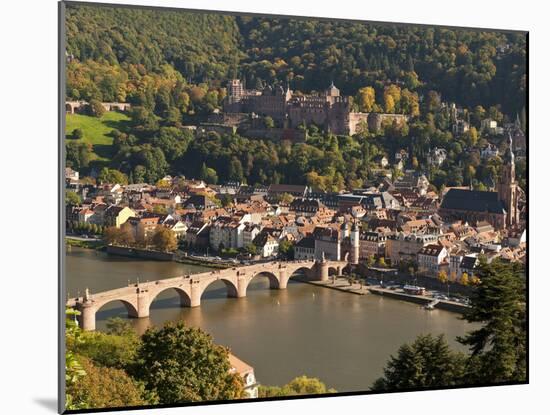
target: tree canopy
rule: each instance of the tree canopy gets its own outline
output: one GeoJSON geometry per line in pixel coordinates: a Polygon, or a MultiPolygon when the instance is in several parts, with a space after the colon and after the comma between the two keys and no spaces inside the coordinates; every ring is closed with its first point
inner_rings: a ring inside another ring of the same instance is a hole
{"type": "Polygon", "coordinates": [[[287,384],[281,387],[277,386],[268,386],[260,385],[258,391],[258,397],[269,397],[285,396],[306,395],[332,393],[336,393],[336,389],[329,388],[321,381],[316,378],[312,378],[305,376],[301,376],[294,379],[287,384]]]}
{"type": "Polygon", "coordinates": [[[405,344],[400,347],[396,356],[391,356],[384,369],[384,376],[375,381],[372,389],[379,391],[386,390],[386,391],[422,388],[431,388],[457,385],[462,382],[462,372],[464,371],[466,356],[452,351],[442,335],[435,337],[429,334],[418,336],[412,344],[405,344]]]}
{"type": "Polygon", "coordinates": [[[479,383],[489,383],[513,381],[522,381],[526,379],[526,358],[527,354],[526,343],[527,333],[525,272],[522,265],[497,260],[489,264],[483,260],[480,265],[478,283],[471,298],[471,308],[464,318],[470,322],[481,323],[482,327],[469,333],[458,340],[469,347],[471,353],[470,368],[467,375],[472,382],[479,383]]]}
{"type": "Polygon", "coordinates": [[[242,380],[238,374],[231,373],[227,349],[212,342],[212,337],[199,329],[185,326],[181,321],[175,324],[169,323],[160,329],[150,328],[142,337],[142,342],[138,352],[138,364],[136,368],[136,376],[145,382],[148,388],[155,391],[163,403],[176,403],[209,400],[227,400],[241,398],[243,391],[242,380]]]}

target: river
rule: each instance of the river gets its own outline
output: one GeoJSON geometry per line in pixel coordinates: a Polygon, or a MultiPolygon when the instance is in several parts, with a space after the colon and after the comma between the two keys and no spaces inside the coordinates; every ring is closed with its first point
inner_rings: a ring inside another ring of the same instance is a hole
{"type": "MultiPolygon", "coordinates": [[[[139,333],[151,325],[161,325],[167,321],[183,320],[188,325],[200,327],[213,336],[215,342],[228,346],[232,352],[254,367],[258,382],[267,385],[283,385],[295,377],[302,375],[317,377],[340,392],[367,390],[374,380],[380,376],[385,363],[401,344],[412,341],[420,333],[445,334],[452,347],[459,350],[465,349],[455,341],[456,336],[463,335],[474,327],[461,320],[459,315],[441,310],[428,311],[417,305],[374,295],[360,296],[303,283],[290,281],[286,290],[268,290],[268,279],[259,277],[252,281],[244,298],[227,298],[225,286],[222,282],[213,283],[203,295],[201,306],[196,308],[180,308],[177,294],[170,290],[162,293],[152,305],[149,319],[131,319],[139,333]]],[[[124,286],[129,282],[151,280],[204,271],[205,267],[168,262],[158,262],[109,256],[104,253],[74,247],[67,255],[67,285],[70,297],[88,287],[91,293],[124,286]]],[[[109,317],[126,315],[123,305],[115,302],[107,305],[97,313],[97,326],[101,331],[109,317]]]]}

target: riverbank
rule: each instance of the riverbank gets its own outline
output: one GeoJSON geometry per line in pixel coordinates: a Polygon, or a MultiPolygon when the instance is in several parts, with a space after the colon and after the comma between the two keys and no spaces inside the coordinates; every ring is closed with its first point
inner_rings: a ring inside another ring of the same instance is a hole
{"type": "Polygon", "coordinates": [[[112,245],[107,245],[106,252],[110,255],[122,256],[127,257],[160,261],[173,261],[174,257],[174,253],[168,252],[155,251],[147,249],[143,249],[130,247],[124,247],[112,245]]]}
{"type": "MultiPolygon", "coordinates": [[[[432,303],[435,299],[430,296],[425,296],[408,294],[400,290],[393,290],[376,286],[369,286],[368,291],[373,294],[384,296],[404,301],[412,302],[424,306],[432,303]]],[[[470,307],[464,304],[447,300],[439,300],[435,305],[434,303],[434,308],[440,309],[452,312],[464,314],[470,307]]]]}
{"type": "Polygon", "coordinates": [[[65,240],[66,242],[67,249],[71,249],[73,247],[88,249],[101,250],[105,249],[105,245],[102,240],[98,239],[88,239],[77,237],[66,236],[65,240]]]}
{"type": "MultiPolygon", "coordinates": [[[[321,287],[327,288],[356,295],[364,295],[371,294],[389,297],[390,298],[413,303],[424,306],[434,301],[434,298],[428,295],[423,296],[407,294],[400,289],[393,290],[379,286],[366,285],[358,283],[350,284],[348,279],[342,278],[331,279],[327,281],[313,281],[302,278],[297,278],[298,281],[321,287]]],[[[456,313],[464,314],[470,307],[460,303],[446,300],[440,300],[433,306],[435,308],[456,313]]]]}
{"type": "Polygon", "coordinates": [[[209,268],[220,269],[224,269],[236,266],[232,263],[223,263],[210,261],[205,259],[201,259],[196,257],[184,256],[177,256],[179,257],[174,257],[174,261],[180,263],[184,264],[200,266],[204,266],[209,268]]]}
{"type": "Polygon", "coordinates": [[[313,285],[327,288],[335,290],[349,293],[357,295],[364,295],[369,293],[369,292],[366,286],[362,286],[358,283],[350,284],[348,280],[344,278],[337,278],[336,280],[322,281],[313,281],[303,278],[294,278],[298,281],[313,285]]]}

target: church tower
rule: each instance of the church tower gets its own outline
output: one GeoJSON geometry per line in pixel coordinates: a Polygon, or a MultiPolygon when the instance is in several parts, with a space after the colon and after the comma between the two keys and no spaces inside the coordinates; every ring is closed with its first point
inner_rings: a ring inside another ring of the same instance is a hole
{"type": "Polygon", "coordinates": [[[515,157],[513,151],[512,137],[509,133],[509,145],[504,156],[504,162],[500,179],[497,185],[498,198],[503,202],[507,213],[506,220],[506,227],[513,227],[519,223],[519,212],[517,207],[518,203],[517,202],[518,194],[517,183],[515,179],[515,157]]]}

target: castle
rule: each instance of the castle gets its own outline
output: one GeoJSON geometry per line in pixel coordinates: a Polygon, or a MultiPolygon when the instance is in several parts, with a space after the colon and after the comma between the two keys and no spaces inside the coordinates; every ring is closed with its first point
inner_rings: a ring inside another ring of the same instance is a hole
{"type": "Polygon", "coordinates": [[[364,126],[368,127],[369,131],[378,131],[384,121],[396,122],[400,124],[405,123],[408,119],[407,115],[353,112],[350,97],[342,96],[339,89],[332,83],[323,93],[309,94],[310,95],[294,94],[287,85],[286,89],[281,86],[272,87],[266,86],[262,91],[245,89],[243,83],[237,79],[233,79],[228,84],[227,89],[228,93],[223,108],[225,114],[253,113],[259,115],[271,117],[280,128],[295,129],[302,125],[314,124],[335,134],[343,134],[352,135],[356,133],[364,126]]]}

